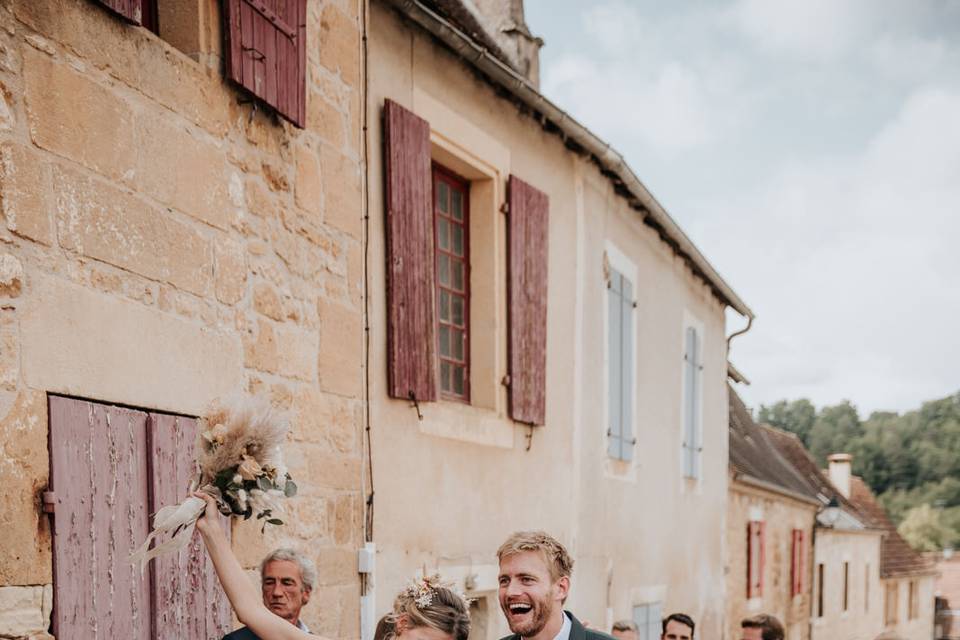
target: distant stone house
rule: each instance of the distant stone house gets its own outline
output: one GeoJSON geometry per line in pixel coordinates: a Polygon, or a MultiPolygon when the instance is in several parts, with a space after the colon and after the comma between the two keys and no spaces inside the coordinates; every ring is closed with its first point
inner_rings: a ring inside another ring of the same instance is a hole
{"type": "Polygon", "coordinates": [[[703,638],[723,635],[725,581],[723,555],[727,486],[726,308],[751,317],[751,312],[654,199],[617,153],[536,90],[536,42],[523,22],[522,2],[370,1],[368,44],[370,390],[369,394],[373,469],[372,539],[376,546],[374,586],[362,606],[364,629],[369,629],[403,583],[416,572],[438,571],[474,596],[474,638],[492,640],[506,629],[497,605],[497,547],[512,530],[544,528],[570,547],[575,563],[569,609],[601,630],[620,617],[637,620],[643,640],[657,638],[662,615],[677,610],[693,614],[703,638]]]}
{"type": "Polygon", "coordinates": [[[935,640],[954,640],[960,637],[960,557],[952,549],[927,555],[931,560],[935,561],[938,574],[935,585],[935,593],[936,597],[935,640]]]}
{"type": "MultiPolygon", "coordinates": [[[[882,528],[875,526],[869,516],[858,509],[822,471],[796,435],[765,425],[764,429],[779,452],[808,484],[822,505],[817,515],[813,541],[810,624],[812,640],[872,640],[882,632],[882,588],[880,577],[882,528]]],[[[842,478],[835,475],[836,481],[842,483],[842,478]]]]}
{"type": "Polygon", "coordinates": [[[727,503],[726,548],[727,589],[726,602],[726,638],[740,638],[740,620],[758,613],[774,614],[785,624],[787,640],[807,640],[810,636],[812,562],[815,518],[823,504],[819,495],[778,450],[773,434],[766,428],[756,423],[734,390],[729,390],[729,461],[730,483],[727,503]]]}
{"type": "Polygon", "coordinates": [[[245,566],[255,567],[265,549],[281,542],[303,547],[318,561],[322,579],[304,616],[312,628],[327,637],[358,638],[356,548],[362,544],[361,449],[363,370],[363,256],[360,1],[253,0],[11,0],[0,3],[0,518],[0,637],[79,638],[219,637],[232,622],[199,544],[139,575],[127,555],[146,536],[149,516],[160,504],[182,497],[190,472],[195,418],[213,398],[239,391],[262,392],[295,417],[287,461],[304,492],[288,504],[287,524],[261,538],[258,526],[234,526],[233,540],[245,566]]]}
{"type": "Polygon", "coordinates": [[[830,473],[832,481],[869,520],[873,526],[884,531],[881,550],[880,570],[883,610],[883,638],[911,640],[926,640],[933,636],[935,603],[934,584],[937,572],[933,562],[912,549],[900,535],[870,489],[862,479],[851,474],[849,456],[831,460],[830,473]]]}

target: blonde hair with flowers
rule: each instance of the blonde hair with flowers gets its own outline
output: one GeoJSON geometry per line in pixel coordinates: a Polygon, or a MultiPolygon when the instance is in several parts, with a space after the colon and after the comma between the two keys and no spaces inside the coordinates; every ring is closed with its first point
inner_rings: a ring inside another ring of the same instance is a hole
{"type": "Polygon", "coordinates": [[[449,635],[454,640],[467,640],[470,629],[469,607],[471,600],[453,588],[450,584],[442,582],[439,575],[435,574],[413,580],[395,599],[393,609],[381,622],[383,626],[383,640],[391,640],[407,629],[421,627],[429,627],[449,635]]]}

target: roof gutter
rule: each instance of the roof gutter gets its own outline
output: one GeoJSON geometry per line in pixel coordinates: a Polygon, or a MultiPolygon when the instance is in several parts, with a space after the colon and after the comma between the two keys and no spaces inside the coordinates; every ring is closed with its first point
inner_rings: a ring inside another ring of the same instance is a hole
{"type": "Polygon", "coordinates": [[[548,121],[560,131],[568,147],[579,148],[592,156],[604,173],[608,175],[633,207],[642,212],[646,223],[658,231],[662,239],[687,261],[692,270],[708,284],[719,298],[739,313],[752,321],[754,313],[723,279],[639,179],[618,152],[541,94],[527,79],[497,58],[448,21],[428,8],[419,0],[385,0],[405,16],[436,37],[480,71],[507,90],[519,101],[541,114],[544,125],[548,121]]]}

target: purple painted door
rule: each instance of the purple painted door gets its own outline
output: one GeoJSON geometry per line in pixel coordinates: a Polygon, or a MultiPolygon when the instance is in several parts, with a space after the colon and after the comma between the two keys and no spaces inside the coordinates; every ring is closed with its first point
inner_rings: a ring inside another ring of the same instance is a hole
{"type": "Polygon", "coordinates": [[[92,640],[120,638],[138,640],[150,639],[150,601],[149,584],[129,561],[129,554],[142,542],[148,531],[146,413],[71,399],[51,396],[49,400],[51,475],[50,487],[56,496],[53,522],[53,571],[54,589],[53,632],[59,638],[84,638],[92,640]]]}
{"type": "Polygon", "coordinates": [[[59,638],[110,639],[207,640],[222,637],[230,628],[229,607],[200,541],[196,536],[184,551],[154,560],[143,573],[129,562],[129,553],[141,544],[148,531],[148,517],[161,507],[184,498],[193,469],[196,421],[192,418],[152,413],[56,396],[49,396],[51,473],[50,488],[55,497],[53,519],[54,587],[53,631],[59,638]]]}

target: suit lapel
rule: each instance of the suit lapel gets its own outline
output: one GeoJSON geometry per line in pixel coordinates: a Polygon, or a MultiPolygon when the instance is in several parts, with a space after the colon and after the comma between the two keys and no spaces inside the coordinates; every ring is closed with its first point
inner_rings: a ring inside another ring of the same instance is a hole
{"type": "Polygon", "coordinates": [[[586,632],[584,627],[572,613],[565,611],[565,615],[569,616],[571,623],[571,627],[569,640],[586,640],[586,632]]]}

